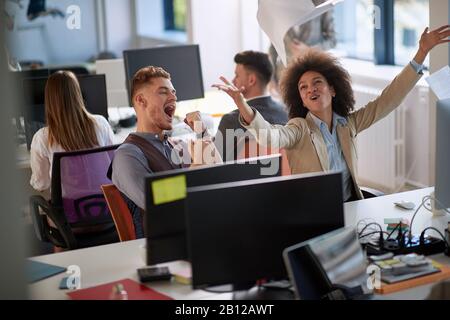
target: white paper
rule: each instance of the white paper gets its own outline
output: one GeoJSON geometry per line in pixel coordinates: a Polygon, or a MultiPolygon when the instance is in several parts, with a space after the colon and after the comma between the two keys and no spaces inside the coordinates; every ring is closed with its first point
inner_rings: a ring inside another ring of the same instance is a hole
{"type": "Polygon", "coordinates": [[[450,99],[450,68],[447,64],[447,66],[441,69],[430,76],[426,80],[432,90],[438,98],[440,100],[450,99]]]}
{"type": "Polygon", "coordinates": [[[315,7],[312,0],[259,0],[259,4],[257,18],[260,26],[270,39],[284,65],[287,66],[287,61],[286,50],[284,40],[286,33],[294,26],[303,24],[317,17],[331,9],[338,3],[344,0],[329,0],[315,7]]]}

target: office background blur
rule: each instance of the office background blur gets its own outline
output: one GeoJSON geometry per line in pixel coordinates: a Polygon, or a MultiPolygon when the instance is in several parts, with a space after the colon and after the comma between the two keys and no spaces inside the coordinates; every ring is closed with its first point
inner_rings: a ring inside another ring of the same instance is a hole
{"type": "MultiPolygon", "coordinates": [[[[176,44],[199,44],[202,63],[205,91],[222,75],[232,77],[234,70],[233,56],[239,51],[252,49],[267,52],[270,42],[260,29],[256,19],[258,0],[150,0],[46,0],[46,7],[59,10],[66,16],[48,15],[31,19],[27,12],[30,0],[17,1],[5,0],[2,27],[6,27],[2,36],[7,56],[2,54],[1,93],[2,100],[0,133],[2,149],[1,174],[2,180],[0,196],[2,205],[0,223],[1,255],[6,256],[0,270],[0,297],[23,297],[24,287],[8,284],[19,283],[21,260],[26,251],[21,225],[23,215],[22,204],[26,202],[26,180],[13,170],[15,166],[13,128],[9,123],[14,109],[19,107],[12,88],[6,70],[6,57],[12,63],[19,62],[23,69],[34,65],[51,66],[82,64],[92,69],[96,59],[103,56],[122,58],[122,50],[176,44]]],[[[432,28],[448,23],[450,14],[449,0],[346,0],[334,9],[337,46],[331,51],[340,56],[352,76],[358,107],[378,93],[411,58],[423,29],[428,25],[432,28]],[[387,13],[392,13],[394,23],[377,30],[373,22],[373,4],[381,6],[381,22],[387,13]]],[[[435,106],[436,98],[430,91],[425,81],[421,80],[403,104],[402,108],[387,121],[359,140],[359,178],[368,185],[390,192],[419,188],[434,185],[435,106]],[[391,139],[372,150],[377,136],[386,131],[393,132],[391,139]],[[374,171],[374,162],[380,168],[374,171]]],[[[450,57],[448,45],[434,49],[426,63],[431,73],[448,64],[450,57]]],[[[226,96],[214,101],[225,113],[232,108],[232,103],[226,96]]]]}

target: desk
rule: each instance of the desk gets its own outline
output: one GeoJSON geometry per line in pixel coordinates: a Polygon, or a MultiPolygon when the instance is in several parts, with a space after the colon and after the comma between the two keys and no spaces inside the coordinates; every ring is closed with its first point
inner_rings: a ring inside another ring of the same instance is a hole
{"type": "MultiPolygon", "coordinates": [[[[34,260],[66,267],[72,265],[78,265],[81,269],[81,283],[83,288],[94,286],[126,278],[137,280],[136,269],[145,265],[140,247],[145,243],[145,239],[85,249],[33,258],[34,260]]],[[[345,222],[347,226],[354,226],[362,219],[371,219],[382,224],[384,218],[402,217],[410,219],[413,212],[403,210],[395,207],[393,202],[401,200],[412,201],[419,205],[423,197],[431,193],[433,188],[419,190],[345,204],[345,222]]],[[[232,297],[231,293],[221,294],[214,294],[199,290],[192,290],[191,287],[174,283],[153,283],[151,287],[176,299],[187,300],[207,299],[212,300],[226,300],[232,297]]],[[[60,281],[65,275],[59,275],[36,283],[29,286],[31,299],[67,299],[65,292],[57,289],[60,281]]],[[[416,218],[413,229],[417,232],[428,226],[433,225],[443,229],[447,224],[449,217],[441,217],[433,218],[425,209],[421,209],[416,218]]],[[[380,297],[384,299],[424,299],[430,292],[432,285],[426,285],[398,293],[380,297]]],[[[450,259],[442,254],[431,257],[441,263],[450,264],[450,259]]],[[[182,267],[183,262],[173,262],[164,265],[172,269],[182,267]]]]}

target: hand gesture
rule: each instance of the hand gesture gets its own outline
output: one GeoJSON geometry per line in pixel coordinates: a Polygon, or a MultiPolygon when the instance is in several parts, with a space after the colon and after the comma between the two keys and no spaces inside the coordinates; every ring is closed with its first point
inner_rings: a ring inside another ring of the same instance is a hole
{"type": "Polygon", "coordinates": [[[224,83],[222,84],[215,84],[211,86],[214,87],[228,94],[234,101],[238,106],[246,101],[243,95],[244,87],[240,88],[238,88],[235,86],[224,77],[223,76],[219,79],[224,83]]]}
{"type": "Polygon", "coordinates": [[[424,61],[429,52],[437,45],[450,42],[449,38],[450,36],[450,25],[446,25],[429,32],[429,28],[427,27],[421,36],[419,43],[419,50],[414,60],[422,65],[424,61]]]}

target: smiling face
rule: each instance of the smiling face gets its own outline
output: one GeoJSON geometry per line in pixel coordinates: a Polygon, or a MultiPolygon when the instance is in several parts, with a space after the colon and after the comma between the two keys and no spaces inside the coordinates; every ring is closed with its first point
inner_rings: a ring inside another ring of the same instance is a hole
{"type": "Polygon", "coordinates": [[[172,125],[173,119],[176,109],[176,103],[177,99],[176,92],[170,80],[162,77],[154,78],[146,85],[139,89],[134,98],[138,120],[138,130],[139,126],[143,131],[154,133],[160,133],[165,130],[172,130],[173,126],[172,125]]]}
{"type": "Polygon", "coordinates": [[[329,85],[325,77],[321,74],[317,72],[313,71],[308,71],[302,75],[299,81],[298,85],[298,89],[304,106],[311,112],[316,115],[319,115],[325,112],[328,112],[332,110],[332,98],[336,95],[335,91],[333,87],[329,85]]]}

